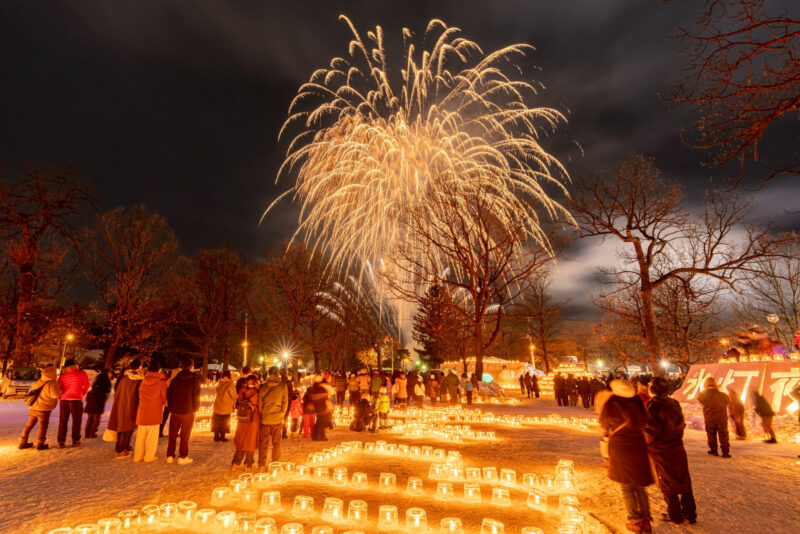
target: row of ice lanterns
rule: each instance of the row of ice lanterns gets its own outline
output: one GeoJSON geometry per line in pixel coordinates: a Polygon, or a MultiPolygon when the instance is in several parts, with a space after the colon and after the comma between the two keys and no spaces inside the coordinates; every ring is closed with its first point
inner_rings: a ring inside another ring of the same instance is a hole
{"type": "MultiPolygon", "coordinates": [[[[274,518],[257,518],[255,514],[226,511],[217,512],[213,509],[198,509],[197,504],[191,501],[182,501],[178,503],[167,503],[160,505],[148,505],[141,509],[122,510],[116,518],[103,518],[96,524],[80,525],[74,528],[66,527],[53,530],[48,534],[127,534],[131,533],[192,531],[229,534],[304,534],[305,526],[300,523],[286,523],[279,529],[274,518]]],[[[430,532],[425,509],[414,507],[406,510],[404,528],[400,523],[398,508],[393,505],[380,505],[377,527],[380,532],[397,531],[403,529],[409,534],[426,534],[430,532]]],[[[358,525],[367,522],[367,502],[359,500],[349,501],[346,519],[343,512],[343,500],[329,497],[325,501],[321,517],[325,521],[358,525]]],[[[312,496],[296,496],[292,513],[298,518],[308,519],[314,516],[312,496]]],[[[464,534],[461,518],[447,517],[440,521],[439,534],[464,534]]],[[[496,520],[484,518],[481,527],[481,534],[504,534],[504,524],[496,520]]],[[[334,527],[327,525],[317,525],[310,530],[311,534],[334,534],[334,527]]],[[[521,534],[543,534],[542,530],[536,527],[524,527],[521,534]]],[[[342,534],[365,534],[359,530],[348,530],[342,534]]]]}

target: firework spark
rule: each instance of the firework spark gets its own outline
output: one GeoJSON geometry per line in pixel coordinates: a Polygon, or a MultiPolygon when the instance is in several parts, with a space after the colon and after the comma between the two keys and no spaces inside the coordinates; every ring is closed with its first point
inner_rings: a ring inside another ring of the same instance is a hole
{"type": "Polygon", "coordinates": [[[549,243],[540,225],[540,212],[554,219],[570,215],[544,188],[551,183],[564,194],[568,175],[561,163],[541,147],[539,139],[566,119],[557,110],[527,105],[540,86],[517,79],[523,71],[517,62],[533,49],[527,45],[512,45],[486,55],[475,43],[459,36],[460,30],[435,19],[429,23],[419,49],[410,30],[403,29],[404,67],[399,73],[390,70],[381,27],[367,33],[366,42],[347,18],[342,16],[354,35],[345,57],[333,58],[328,68],[318,69],[298,91],[279,136],[292,136],[285,161],[278,175],[296,173],[296,184],[268,208],[266,214],[283,198],[290,197],[302,207],[296,237],[306,238],[314,250],[326,253],[335,267],[350,267],[390,256],[400,243],[413,246],[418,238],[410,228],[408,219],[423,210],[429,215],[446,216],[437,200],[444,197],[465,205],[477,196],[490,199],[494,217],[505,226],[547,248],[549,243]]]}

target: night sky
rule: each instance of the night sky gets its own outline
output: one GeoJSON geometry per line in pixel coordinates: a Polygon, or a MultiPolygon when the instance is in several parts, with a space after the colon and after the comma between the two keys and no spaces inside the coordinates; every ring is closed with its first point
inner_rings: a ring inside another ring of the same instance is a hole
{"type": "MultiPolygon", "coordinates": [[[[522,41],[538,48],[530,61],[542,70],[536,75],[547,87],[540,101],[568,113],[570,122],[548,146],[577,180],[588,168],[605,168],[637,151],[653,156],[668,177],[687,183],[693,200],[711,175],[724,179],[726,171],[701,168],[702,155],[680,144],[680,131],[692,118],[659,97],[680,79],[685,58],[676,54],[682,43],[670,38],[680,25],[691,25],[696,15],[694,2],[665,3],[641,0],[352,2],[190,1],[99,1],[61,2],[54,6],[23,0],[0,3],[0,167],[9,174],[24,161],[69,162],[79,167],[83,176],[95,182],[107,206],[143,203],[163,214],[176,231],[186,252],[230,244],[255,258],[292,234],[297,212],[287,203],[258,225],[263,210],[289,183],[274,183],[286,147],[277,142],[277,134],[297,87],[333,56],[345,54],[350,34],[337,15],[348,14],[363,33],[377,24],[383,25],[391,54],[399,58],[402,25],[419,34],[433,17],[460,28],[486,51],[522,41]]],[[[756,202],[761,213],[776,213],[785,228],[800,227],[800,217],[781,211],[800,205],[800,179],[779,177],[760,192],[756,202]]],[[[594,246],[585,246],[573,257],[580,265],[561,265],[572,293],[591,283],[594,267],[611,257],[594,246]]]]}

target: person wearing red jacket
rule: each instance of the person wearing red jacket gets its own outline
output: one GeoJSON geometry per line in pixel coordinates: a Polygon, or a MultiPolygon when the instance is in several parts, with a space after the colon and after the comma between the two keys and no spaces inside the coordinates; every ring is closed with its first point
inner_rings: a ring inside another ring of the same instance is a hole
{"type": "Polygon", "coordinates": [[[159,428],[162,418],[163,408],[167,401],[167,388],[166,379],[160,371],[160,365],[153,361],[149,366],[144,378],[138,390],[139,400],[136,417],[137,433],[134,451],[134,462],[144,461],[149,462],[156,460],[155,453],[157,448],[159,428]]]}
{"type": "Polygon", "coordinates": [[[64,448],[66,441],[67,429],[70,416],[72,417],[72,430],[71,435],[73,448],[80,446],[81,430],[83,411],[83,399],[90,387],[88,376],[86,372],[78,368],[73,359],[66,361],[65,366],[57,382],[62,392],[60,398],[59,409],[59,423],[57,435],[58,448],[64,448]]]}

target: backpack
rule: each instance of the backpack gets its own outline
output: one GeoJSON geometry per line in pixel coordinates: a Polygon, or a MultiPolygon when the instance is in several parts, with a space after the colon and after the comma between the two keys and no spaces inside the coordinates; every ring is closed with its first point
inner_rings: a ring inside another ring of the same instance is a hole
{"type": "Polygon", "coordinates": [[[27,406],[31,407],[35,404],[39,397],[46,383],[41,386],[28,392],[25,399],[25,402],[27,406]]]}
{"type": "Polygon", "coordinates": [[[254,412],[252,403],[248,400],[243,400],[245,401],[237,402],[236,409],[236,414],[238,422],[243,423],[247,423],[251,422],[254,412]]]}

